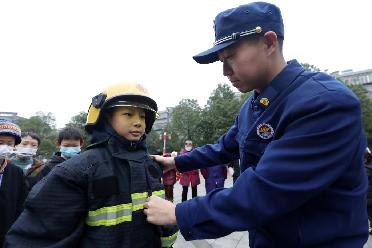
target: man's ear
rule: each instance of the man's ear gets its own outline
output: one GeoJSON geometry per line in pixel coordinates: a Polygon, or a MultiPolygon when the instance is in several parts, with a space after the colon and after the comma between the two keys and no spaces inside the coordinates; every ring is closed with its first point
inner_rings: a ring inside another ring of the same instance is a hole
{"type": "Polygon", "coordinates": [[[279,49],[279,45],[278,38],[275,32],[271,31],[269,31],[264,34],[264,42],[267,47],[268,51],[271,53],[278,49],[279,49]]]}

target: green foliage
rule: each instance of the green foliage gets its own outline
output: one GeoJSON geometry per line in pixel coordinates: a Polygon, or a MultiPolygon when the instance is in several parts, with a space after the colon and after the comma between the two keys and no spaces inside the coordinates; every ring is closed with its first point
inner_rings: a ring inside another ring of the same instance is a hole
{"type": "Polygon", "coordinates": [[[71,118],[70,122],[66,124],[66,127],[75,127],[81,129],[81,130],[83,134],[83,138],[85,146],[87,146],[89,143],[89,136],[84,127],[86,122],[87,116],[87,112],[81,111],[76,115],[71,118]]]}
{"type": "Polygon", "coordinates": [[[37,112],[35,116],[33,116],[28,119],[19,119],[17,122],[23,132],[30,131],[35,133],[40,136],[41,143],[39,147],[38,153],[42,158],[46,158],[50,157],[53,152],[55,148],[55,143],[57,136],[57,132],[55,126],[55,118],[52,113],[45,114],[42,112],[37,112]]]}
{"type": "Polygon", "coordinates": [[[174,150],[178,151],[183,145],[184,140],[188,139],[192,139],[195,145],[200,143],[201,134],[198,129],[201,117],[202,110],[197,101],[193,99],[182,99],[179,104],[173,110],[170,123],[166,131],[171,134],[172,138],[169,142],[170,147],[174,150]]]}
{"type": "Polygon", "coordinates": [[[179,151],[185,140],[189,138],[192,139],[195,146],[199,146],[210,143],[214,143],[223,134],[231,127],[242,104],[247,98],[248,94],[238,94],[233,92],[229,85],[220,83],[212,93],[206,105],[203,109],[199,106],[196,100],[188,99],[183,99],[173,110],[170,123],[165,131],[171,134],[172,138],[167,144],[167,151],[179,151]]]}
{"type": "Polygon", "coordinates": [[[311,64],[305,63],[300,63],[305,69],[306,70],[314,72],[318,72],[321,70],[315,66],[311,64]]]}
{"type": "Polygon", "coordinates": [[[363,122],[363,126],[366,134],[369,140],[371,140],[372,138],[372,99],[368,97],[366,88],[361,85],[347,85],[357,96],[359,99],[361,103],[363,122]]]}
{"type": "Polygon", "coordinates": [[[87,116],[87,112],[81,111],[76,115],[71,118],[70,122],[66,124],[66,127],[76,127],[81,129],[84,130],[84,127],[86,122],[87,116]]]}
{"type": "Polygon", "coordinates": [[[156,154],[161,151],[162,151],[163,144],[159,137],[160,134],[154,131],[152,131],[147,135],[146,142],[149,154],[156,154]]]}
{"type": "Polygon", "coordinates": [[[247,95],[243,95],[237,94],[233,92],[229,85],[225,84],[219,84],[217,88],[213,91],[208,101],[206,106],[202,112],[202,117],[201,121],[199,125],[199,131],[202,138],[202,144],[215,143],[221,135],[225,133],[229,129],[233,123],[244,100],[246,99],[247,95]]]}

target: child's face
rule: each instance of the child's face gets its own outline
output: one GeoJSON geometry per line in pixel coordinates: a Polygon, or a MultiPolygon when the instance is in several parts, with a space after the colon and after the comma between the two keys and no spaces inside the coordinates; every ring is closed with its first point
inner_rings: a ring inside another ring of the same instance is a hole
{"type": "Polygon", "coordinates": [[[26,137],[22,137],[21,143],[18,145],[16,146],[19,147],[27,147],[37,149],[38,147],[38,140],[33,138],[30,136],[24,136],[26,137]]]}
{"type": "Polygon", "coordinates": [[[57,143],[57,147],[81,147],[82,144],[81,143],[80,139],[62,139],[60,143],[57,143]]]}
{"type": "Polygon", "coordinates": [[[120,135],[130,141],[139,141],[142,136],[145,132],[146,125],[145,122],[145,112],[143,109],[135,107],[126,107],[115,107],[110,116],[109,121],[114,130],[120,135]]]}
{"type": "Polygon", "coordinates": [[[13,147],[15,146],[15,137],[10,135],[0,135],[0,145],[7,145],[13,147]]]}

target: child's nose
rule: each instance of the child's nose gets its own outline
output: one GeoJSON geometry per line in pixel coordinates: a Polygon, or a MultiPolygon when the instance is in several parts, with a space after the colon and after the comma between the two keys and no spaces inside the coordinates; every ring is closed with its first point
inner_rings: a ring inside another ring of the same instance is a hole
{"type": "Polygon", "coordinates": [[[139,115],[135,115],[134,120],[134,124],[137,126],[141,126],[143,121],[141,117],[141,115],[137,114],[139,115]]]}

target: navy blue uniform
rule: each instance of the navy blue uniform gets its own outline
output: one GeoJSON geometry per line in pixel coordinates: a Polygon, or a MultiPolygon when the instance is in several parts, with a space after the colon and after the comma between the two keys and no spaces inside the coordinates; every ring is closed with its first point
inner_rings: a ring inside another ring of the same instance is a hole
{"type": "Polygon", "coordinates": [[[363,157],[366,145],[362,127],[360,103],[357,98],[346,86],[324,73],[306,72],[297,61],[291,61],[259,95],[255,94],[244,103],[232,127],[219,139],[218,143],[201,147],[192,152],[176,158],[177,169],[181,172],[192,169],[191,165],[209,166],[226,163],[240,157],[242,173],[232,188],[216,190],[204,197],[200,197],[178,204],[176,208],[177,223],[186,240],[212,238],[223,236],[235,231],[249,230],[250,247],[362,247],[368,238],[368,222],[366,208],[367,177],[363,165],[363,157]]]}

